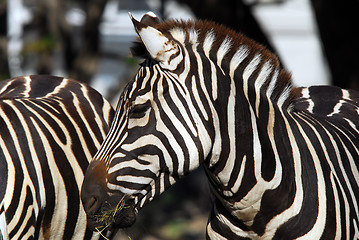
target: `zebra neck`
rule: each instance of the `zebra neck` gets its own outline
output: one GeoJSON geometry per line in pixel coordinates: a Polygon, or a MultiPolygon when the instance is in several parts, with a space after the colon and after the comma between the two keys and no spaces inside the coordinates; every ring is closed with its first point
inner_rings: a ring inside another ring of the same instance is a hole
{"type": "Polygon", "coordinates": [[[217,192],[223,201],[223,205],[240,219],[246,218],[246,222],[250,225],[260,208],[260,200],[266,191],[277,187],[282,179],[282,166],[278,158],[274,138],[274,127],[276,118],[283,117],[286,113],[291,111],[292,100],[295,96],[295,89],[291,88],[290,76],[287,72],[279,67],[276,61],[260,53],[251,53],[245,48],[239,48],[227,65],[223,63],[219,64],[224,77],[211,80],[217,80],[218,87],[217,98],[214,102],[217,107],[216,114],[218,124],[215,131],[221,137],[215,137],[212,154],[209,163],[209,169],[217,192]],[[229,87],[223,87],[225,82],[229,83],[229,87]]]}
{"type": "Polygon", "coordinates": [[[279,109],[283,109],[285,111],[290,110],[294,96],[295,98],[295,89],[292,87],[290,74],[280,66],[278,60],[273,54],[269,53],[263,49],[254,51],[249,47],[244,45],[239,47],[231,59],[228,64],[228,74],[231,80],[231,86],[232,92],[238,93],[242,92],[251,106],[257,116],[259,116],[261,103],[263,105],[270,104],[279,109]]]}

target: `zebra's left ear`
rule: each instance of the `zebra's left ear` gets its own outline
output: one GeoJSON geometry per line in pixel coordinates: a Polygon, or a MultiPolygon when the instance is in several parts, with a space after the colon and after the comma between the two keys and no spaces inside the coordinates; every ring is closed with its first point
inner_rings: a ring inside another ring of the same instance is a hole
{"type": "Polygon", "coordinates": [[[136,31],[152,58],[158,61],[163,64],[170,65],[171,55],[178,53],[179,49],[178,45],[172,40],[167,37],[161,32],[154,27],[155,23],[159,23],[158,19],[154,13],[150,12],[143,16],[140,22],[133,18],[132,14],[129,14],[134,26],[136,31]]]}

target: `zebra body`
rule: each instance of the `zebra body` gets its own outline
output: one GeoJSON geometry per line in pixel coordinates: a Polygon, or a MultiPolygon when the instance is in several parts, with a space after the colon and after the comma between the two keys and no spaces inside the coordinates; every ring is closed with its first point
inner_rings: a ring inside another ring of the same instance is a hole
{"type": "Polygon", "coordinates": [[[128,207],[118,212],[112,223],[114,227],[127,227],[135,221],[137,212],[147,203],[181,178],[203,163],[216,198],[207,228],[207,239],[357,239],[359,235],[358,226],[359,166],[359,92],[327,86],[304,88],[295,88],[291,86],[290,74],[281,68],[276,57],[260,45],[241,35],[214,23],[202,21],[191,22],[171,21],[160,23],[153,14],[146,14],[140,22],[132,19],[141,41],[133,50],[134,55],[145,57],[145,61],[134,78],[125,89],[120,99],[110,131],[86,172],[82,190],[82,197],[90,228],[102,224],[95,216],[109,208],[108,203],[113,205],[124,198],[128,207]]]}
{"type": "Polygon", "coordinates": [[[110,104],[95,90],[85,85],[72,80],[50,76],[29,76],[11,79],[0,83],[0,218],[0,229],[3,239],[98,239],[99,235],[86,229],[86,215],[80,201],[80,191],[85,171],[89,162],[99,147],[109,129],[109,125],[113,117],[113,110],[110,104]]]}

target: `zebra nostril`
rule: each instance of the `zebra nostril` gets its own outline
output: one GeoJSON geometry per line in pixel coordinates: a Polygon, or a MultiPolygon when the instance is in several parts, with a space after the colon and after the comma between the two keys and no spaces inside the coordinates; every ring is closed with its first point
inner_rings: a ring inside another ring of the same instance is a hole
{"type": "Polygon", "coordinates": [[[100,205],[99,201],[98,200],[95,196],[91,196],[87,201],[85,204],[85,208],[87,213],[94,214],[99,209],[100,205]]]}

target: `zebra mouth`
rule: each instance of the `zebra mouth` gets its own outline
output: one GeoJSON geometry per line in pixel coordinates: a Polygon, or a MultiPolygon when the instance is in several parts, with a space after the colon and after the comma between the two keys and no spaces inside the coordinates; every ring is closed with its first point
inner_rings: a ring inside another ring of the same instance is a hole
{"type": "Polygon", "coordinates": [[[101,233],[105,231],[113,231],[120,228],[126,228],[131,226],[136,222],[136,217],[134,205],[132,200],[127,200],[123,197],[116,203],[110,203],[106,201],[103,206],[98,213],[92,215],[88,215],[88,228],[95,232],[101,233]]]}

